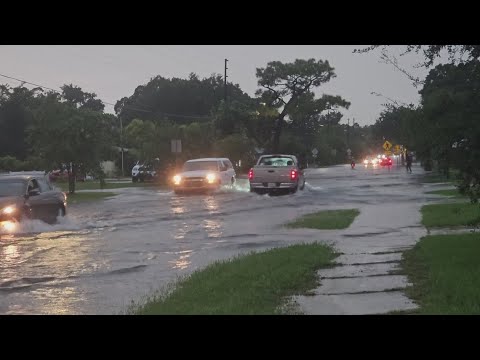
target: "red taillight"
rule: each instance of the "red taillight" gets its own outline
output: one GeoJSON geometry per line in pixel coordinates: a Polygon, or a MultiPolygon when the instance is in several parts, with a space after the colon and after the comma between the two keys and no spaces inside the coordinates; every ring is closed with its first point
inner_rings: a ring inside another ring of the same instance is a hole
{"type": "Polygon", "coordinates": [[[291,178],[291,180],[295,180],[296,179],[298,175],[297,170],[291,170],[290,176],[291,178]]]}
{"type": "Polygon", "coordinates": [[[248,175],[249,180],[253,179],[254,175],[253,169],[250,169],[248,175]]]}

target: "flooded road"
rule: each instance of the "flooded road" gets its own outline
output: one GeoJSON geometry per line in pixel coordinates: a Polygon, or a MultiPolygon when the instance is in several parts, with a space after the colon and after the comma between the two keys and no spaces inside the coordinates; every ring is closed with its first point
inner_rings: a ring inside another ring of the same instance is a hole
{"type": "Polygon", "coordinates": [[[301,242],[335,240],[336,232],[328,231],[327,236],[313,236],[311,231],[287,230],[280,225],[305,213],[324,209],[345,208],[367,208],[373,205],[388,208],[389,204],[428,202],[439,198],[423,194],[433,186],[420,183],[421,168],[414,167],[414,174],[407,174],[404,168],[366,169],[360,165],[353,171],[349,165],[306,170],[307,188],[294,195],[269,197],[249,193],[247,180],[238,180],[237,190],[228,190],[212,195],[177,196],[171,192],[144,188],[130,188],[114,190],[119,194],[108,200],[70,206],[68,216],[53,227],[39,222],[25,223],[17,234],[0,236],[0,314],[114,314],[122,312],[132,301],[137,301],[174,280],[216,260],[228,258],[238,254],[301,242]]]}

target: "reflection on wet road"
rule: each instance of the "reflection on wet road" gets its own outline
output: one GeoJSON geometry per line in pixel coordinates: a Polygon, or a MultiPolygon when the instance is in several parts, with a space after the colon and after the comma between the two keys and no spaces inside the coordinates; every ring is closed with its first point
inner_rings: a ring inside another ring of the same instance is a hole
{"type": "Polygon", "coordinates": [[[211,195],[176,196],[172,192],[140,188],[120,189],[116,197],[100,202],[72,206],[68,216],[59,224],[52,226],[37,222],[23,224],[16,235],[0,235],[0,314],[109,314],[121,312],[133,300],[137,300],[183,275],[216,260],[230,257],[237,254],[300,242],[315,241],[310,232],[306,232],[304,237],[297,231],[294,239],[289,231],[280,225],[304,213],[325,208],[358,207],[374,204],[386,206],[390,203],[429,200],[423,192],[427,186],[418,183],[419,168],[412,176],[402,169],[366,169],[359,167],[352,171],[348,165],[308,170],[306,189],[294,195],[269,197],[249,193],[247,181],[238,180],[238,190],[227,190],[211,195]]]}

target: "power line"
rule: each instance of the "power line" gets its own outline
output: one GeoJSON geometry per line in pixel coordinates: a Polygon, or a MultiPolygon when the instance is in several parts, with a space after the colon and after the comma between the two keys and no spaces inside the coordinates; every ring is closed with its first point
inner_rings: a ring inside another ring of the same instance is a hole
{"type": "Polygon", "coordinates": [[[49,90],[51,90],[55,92],[57,92],[59,91],[45,86],[33,83],[23,80],[9,76],[2,74],[0,74],[0,76],[10,79],[18,81],[24,84],[28,84],[39,87],[45,88],[49,90]]]}
{"type": "MultiPolygon", "coordinates": [[[[168,113],[150,110],[143,109],[135,107],[129,105],[125,105],[124,108],[130,110],[150,113],[159,115],[175,117],[179,117],[195,119],[210,119],[210,116],[198,115],[199,116],[193,115],[188,115],[168,113]]],[[[0,76],[13,80],[17,81],[23,84],[27,84],[42,88],[47,89],[60,94],[63,92],[61,88],[54,89],[40,84],[37,84],[0,73],[0,76]]],[[[103,101],[104,100],[99,99],[104,104],[108,105],[115,106],[116,104],[111,103],[103,101]]]]}

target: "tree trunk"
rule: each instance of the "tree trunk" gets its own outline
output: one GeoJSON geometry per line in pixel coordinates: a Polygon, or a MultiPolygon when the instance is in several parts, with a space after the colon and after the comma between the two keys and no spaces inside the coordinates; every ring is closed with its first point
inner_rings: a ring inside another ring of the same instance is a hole
{"type": "Polygon", "coordinates": [[[445,171],[446,179],[449,180],[450,178],[450,158],[448,148],[446,151],[446,158],[445,171]]]}
{"type": "Polygon", "coordinates": [[[279,117],[275,126],[273,135],[272,150],[273,153],[278,153],[279,151],[279,147],[280,137],[282,132],[283,126],[283,117],[279,117]]]}
{"type": "Polygon", "coordinates": [[[76,171],[75,164],[71,162],[71,166],[68,173],[69,187],[69,192],[70,194],[74,194],[75,193],[76,177],[76,171]]]}
{"type": "Polygon", "coordinates": [[[274,130],[273,139],[272,150],[275,154],[279,152],[279,144],[283,126],[284,119],[287,114],[290,107],[292,103],[294,103],[296,100],[304,91],[302,91],[295,94],[293,94],[289,101],[284,106],[282,111],[277,118],[274,130]]]}

